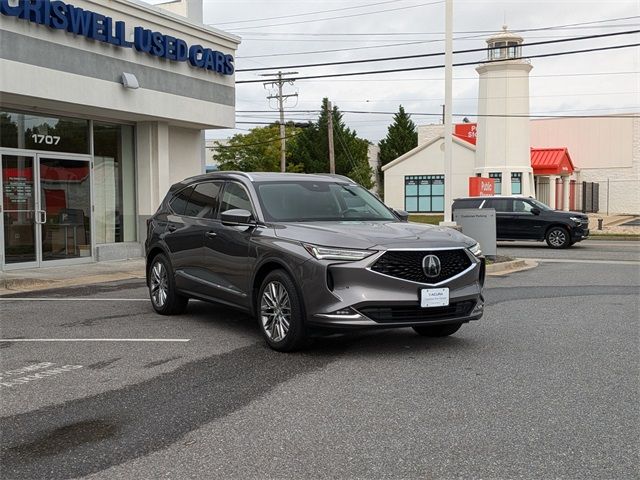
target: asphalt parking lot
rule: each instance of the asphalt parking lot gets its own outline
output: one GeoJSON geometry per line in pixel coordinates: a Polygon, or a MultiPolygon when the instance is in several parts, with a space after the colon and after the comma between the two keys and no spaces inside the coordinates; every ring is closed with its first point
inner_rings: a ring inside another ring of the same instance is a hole
{"type": "Polygon", "coordinates": [[[194,301],[185,316],[164,318],[153,313],[140,280],[1,297],[0,408],[2,478],[415,478],[638,478],[640,426],[639,390],[640,244],[636,242],[592,242],[559,253],[537,244],[501,244],[499,254],[540,260],[537,269],[487,279],[485,318],[463,327],[454,337],[427,340],[406,329],[360,333],[314,340],[305,352],[285,355],[267,350],[252,320],[236,311],[194,301]]]}

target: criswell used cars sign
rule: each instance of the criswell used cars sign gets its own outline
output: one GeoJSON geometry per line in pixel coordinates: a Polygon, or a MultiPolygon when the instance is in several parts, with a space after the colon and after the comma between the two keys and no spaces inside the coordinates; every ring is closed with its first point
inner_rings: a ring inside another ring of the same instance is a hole
{"type": "Polygon", "coordinates": [[[135,27],[133,42],[127,41],[127,27],[124,21],[115,21],[110,17],[55,0],[18,0],[0,0],[0,13],[6,16],[12,16],[34,23],[62,30],[94,40],[125,48],[134,48],[140,52],[178,62],[187,62],[194,67],[204,69],[224,75],[232,75],[234,71],[234,59],[232,55],[222,53],[197,44],[189,46],[184,40],[140,27],[135,27]]]}

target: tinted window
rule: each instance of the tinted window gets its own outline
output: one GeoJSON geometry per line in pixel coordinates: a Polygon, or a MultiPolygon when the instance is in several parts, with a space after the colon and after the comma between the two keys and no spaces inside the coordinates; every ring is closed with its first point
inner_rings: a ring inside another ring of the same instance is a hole
{"type": "Polygon", "coordinates": [[[468,209],[479,208],[481,204],[484,199],[479,197],[479,198],[470,199],[456,200],[453,204],[452,209],[468,209]]]}
{"type": "Polygon", "coordinates": [[[514,212],[519,213],[531,213],[531,212],[534,207],[532,204],[526,201],[522,200],[514,200],[513,203],[514,208],[514,212]]]}
{"type": "Polygon", "coordinates": [[[170,202],[170,206],[172,211],[176,214],[180,215],[184,215],[190,197],[193,190],[192,185],[178,192],[170,202]]]}
{"type": "Polygon", "coordinates": [[[234,209],[243,209],[253,213],[253,209],[246,189],[237,183],[230,182],[226,184],[224,192],[220,211],[223,212],[234,209]]]}
{"type": "Polygon", "coordinates": [[[492,208],[496,210],[496,212],[512,212],[512,204],[513,200],[505,198],[501,199],[496,198],[494,199],[490,199],[484,204],[483,208],[492,208]]]}
{"type": "Polygon", "coordinates": [[[222,184],[219,182],[205,182],[197,185],[190,197],[185,213],[186,216],[202,218],[215,218],[219,202],[219,196],[222,184]]]}

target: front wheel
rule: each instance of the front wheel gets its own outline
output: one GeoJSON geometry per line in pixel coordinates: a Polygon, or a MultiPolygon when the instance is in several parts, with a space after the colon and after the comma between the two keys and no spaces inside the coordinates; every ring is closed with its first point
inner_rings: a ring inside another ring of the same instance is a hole
{"type": "Polygon", "coordinates": [[[165,255],[159,254],[153,258],[149,271],[148,289],[152,305],[156,312],[163,315],[168,315],[181,314],[186,310],[189,298],[176,293],[175,283],[171,266],[165,255]]]}
{"type": "Polygon", "coordinates": [[[546,233],[546,241],[549,247],[557,249],[568,248],[571,244],[571,239],[569,233],[565,228],[561,227],[553,227],[546,233]]]}
{"type": "Polygon", "coordinates": [[[263,335],[268,344],[272,349],[283,352],[288,352],[301,348],[305,338],[305,332],[303,316],[303,306],[291,277],[285,272],[281,270],[275,270],[267,275],[260,287],[257,300],[257,312],[259,324],[263,335]]]}
{"type": "Polygon", "coordinates": [[[422,326],[414,326],[413,328],[415,332],[422,336],[431,337],[443,337],[451,335],[458,331],[463,323],[453,323],[451,324],[438,325],[422,326]]]}

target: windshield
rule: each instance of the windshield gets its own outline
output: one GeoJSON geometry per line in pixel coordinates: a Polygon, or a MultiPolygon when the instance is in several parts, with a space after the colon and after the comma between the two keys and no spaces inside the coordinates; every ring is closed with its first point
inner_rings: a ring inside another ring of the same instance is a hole
{"type": "Polygon", "coordinates": [[[333,221],[393,221],[398,220],[387,207],[368,191],[359,186],[350,184],[310,181],[290,182],[266,182],[257,184],[258,195],[266,220],[278,222],[333,221]]]}
{"type": "Polygon", "coordinates": [[[533,205],[541,210],[545,211],[549,211],[554,210],[550,208],[550,207],[543,203],[535,199],[528,199],[533,205]]]}

